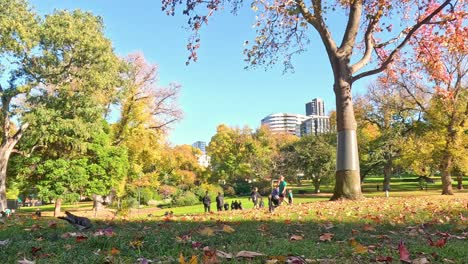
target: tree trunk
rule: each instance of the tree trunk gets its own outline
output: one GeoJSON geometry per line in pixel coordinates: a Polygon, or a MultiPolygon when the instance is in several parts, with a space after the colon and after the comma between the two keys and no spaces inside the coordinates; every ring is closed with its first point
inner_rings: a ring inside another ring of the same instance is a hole
{"type": "Polygon", "coordinates": [[[464,189],[463,184],[463,177],[460,173],[458,176],[457,174],[457,188],[458,190],[462,190],[464,189]]]}
{"type": "Polygon", "coordinates": [[[384,176],[383,187],[383,191],[390,191],[390,180],[392,172],[392,160],[393,159],[389,158],[384,166],[384,176]]]}
{"type": "Polygon", "coordinates": [[[451,176],[452,160],[452,156],[448,153],[447,152],[444,156],[442,163],[442,195],[453,195],[452,181],[451,176]]]}
{"type": "Polygon", "coordinates": [[[352,102],[350,81],[343,80],[335,81],[334,89],[336,101],[337,131],[338,140],[337,151],[336,174],[336,180],[334,192],[331,200],[346,199],[359,199],[363,198],[361,190],[361,183],[359,167],[359,161],[357,140],[356,133],[356,124],[352,102]]]}
{"type": "Polygon", "coordinates": [[[57,198],[55,202],[54,215],[54,217],[56,217],[60,215],[61,213],[62,198],[57,198]]]}
{"type": "Polygon", "coordinates": [[[4,142],[0,148],[0,211],[4,211],[7,207],[6,188],[7,169],[9,158],[14,147],[20,138],[18,136],[18,140],[13,139],[9,139],[5,142],[4,142]]]}
{"type": "Polygon", "coordinates": [[[320,176],[314,176],[313,180],[314,188],[314,193],[316,194],[320,193],[320,187],[321,181],[320,176]]]}

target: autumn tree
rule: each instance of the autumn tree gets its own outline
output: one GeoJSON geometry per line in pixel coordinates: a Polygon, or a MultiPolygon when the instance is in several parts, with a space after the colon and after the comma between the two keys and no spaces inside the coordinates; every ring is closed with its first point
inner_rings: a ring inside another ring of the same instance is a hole
{"type": "Polygon", "coordinates": [[[177,83],[162,87],[158,82],[158,65],[147,62],[142,53],[134,53],[127,56],[124,60],[126,67],[122,76],[123,82],[119,96],[118,104],[120,109],[120,119],[113,125],[114,135],[114,145],[127,148],[131,166],[126,183],[132,186],[157,188],[159,184],[159,178],[163,168],[155,165],[164,163],[164,155],[167,154],[165,139],[171,124],[181,119],[182,113],[177,103],[180,87],[177,83]]]}
{"type": "Polygon", "coordinates": [[[384,82],[380,79],[369,86],[366,94],[360,100],[361,109],[357,112],[358,122],[360,125],[360,131],[364,142],[369,142],[368,146],[367,153],[361,154],[370,157],[370,169],[374,169],[379,168],[384,176],[383,187],[383,191],[390,191],[390,179],[396,166],[395,161],[400,158],[401,152],[404,147],[405,138],[413,128],[415,123],[421,118],[421,114],[420,110],[412,100],[408,100],[409,94],[397,86],[384,82]],[[371,140],[365,140],[367,136],[371,140]]]}
{"type": "MultiPolygon", "coordinates": [[[[407,56],[402,58],[397,66],[398,71],[394,74],[385,76],[386,81],[395,85],[408,94],[410,99],[419,107],[424,114],[424,122],[425,128],[419,138],[415,138],[414,145],[428,154],[426,160],[434,160],[442,174],[442,194],[453,195],[451,173],[456,168],[460,171],[468,171],[468,165],[466,146],[468,139],[466,133],[467,127],[468,109],[467,98],[468,94],[467,77],[468,49],[466,43],[468,36],[468,30],[464,21],[456,17],[466,18],[467,14],[466,10],[453,10],[450,14],[440,15],[440,21],[425,27],[415,35],[415,39],[411,43],[413,56],[407,56]]],[[[462,177],[458,177],[458,184],[461,189],[462,177]]]]}
{"type": "MultiPolygon", "coordinates": [[[[291,57],[306,50],[311,28],[318,33],[325,48],[333,72],[334,80],[333,88],[336,100],[337,126],[338,135],[336,181],[333,199],[358,199],[362,197],[360,185],[358,152],[356,134],[356,127],[351,94],[353,84],[360,79],[382,72],[388,67],[415,33],[422,27],[436,22],[439,14],[462,8],[463,4],[453,0],[437,1],[433,0],[417,1],[408,0],[400,1],[368,1],[358,0],[352,1],[284,0],[274,1],[254,0],[249,3],[256,13],[257,20],[254,25],[257,35],[253,42],[245,42],[249,46],[245,51],[246,61],[250,66],[265,65],[267,66],[282,62],[287,70],[292,68],[291,57]],[[336,16],[345,17],[346,21],[342,28],[344,33],[341,38],[329,30],[331,22],[336,21],[336,16]],[[401,24],[395,24],[395,20],[399,20],[401,24]]],[[[215,0],[201,1],[189,0],[185,1],[169,0],[162,0],[163,10],[170,15],[175,15],[177,5],[184,5],[183,14],[188,17],[188,24],[192,31],[187,48],[189,52],[188,60],[197,61],[197,50],[200,46],[200,28],[205,25],[215,12],[230,6],[235,13],[239,10],[244,1],[221,1],[215,0]]]]}
{"type": "Polygon", "coordinates": [[[30,124],[25,118],[24,113],[28,113],[37,106],[36,101],[29,101],[30,97],[45,92],[51,94],[58,92],[65,86],[69,95],[83,96],[88,90],[93,90],[95,94],[101,94],[100,99],[105,102],[114,87],[113,83],[118,77],[115,70],[118,66],[118,61],[114,54],[109,40],[104,37],[102,20],[88,13],[79,11],[72,12],[64,11],[58,11],[41,19],[34,13],[24,0],[8,0],[0,2],[0,66],[1,70],[0,92],[2,112],[0,119],[2,139],[0,150],[0,211],[6,207],[5,188],[7,166],[12,151],[27,154],[36,149],[41,145],[32,145],[29,150],[16,151],[15,147],[30,124]]]}

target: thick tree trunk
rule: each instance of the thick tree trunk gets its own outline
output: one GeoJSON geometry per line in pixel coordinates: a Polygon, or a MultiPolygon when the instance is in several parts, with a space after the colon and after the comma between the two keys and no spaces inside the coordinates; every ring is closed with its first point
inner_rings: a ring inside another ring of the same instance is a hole
{"type": "Polygon", "coordinates": [[[334,192],[331,200],[346,199],[359,199],[363,198],[361,190],[361,183],[359,167],[359,161],[357,140],[356,133],[356,124],[352,102],[350,81],[340,80],[335,82],[334,89],[336,100],[337,132],[338,140],[337,151],[336,174],[336,180],[334,192]]]}
{"type": "Polygon", "coordinates": [[[442,164],[442,195],[453,195],[452,181],[451,176],[452,161],[452,157],[450,154],[446,153],[444,156],[442,164]]]}
{"type": "Polygon", "coordinates": [[[4,211],[7,207],[6,188],[7,169],[9,158],[14,147],[18,141],[19,139],[18,137],[18,140],[8,139],[0,148],[0,211],[4,211]]]}
{"type": "Polygon", "coordinates": [[[457,174],[457,188],[458,190],[462,190],[464,189],[463,184],[463,177],[460,173],[458,176],[457,174]]]}
{"type": "Polygon", "coordinates": [[[60,215],[61,213],[62,198],[57,198],[55,202],[54,215],[54,217],[56,217],[60,215]]]}

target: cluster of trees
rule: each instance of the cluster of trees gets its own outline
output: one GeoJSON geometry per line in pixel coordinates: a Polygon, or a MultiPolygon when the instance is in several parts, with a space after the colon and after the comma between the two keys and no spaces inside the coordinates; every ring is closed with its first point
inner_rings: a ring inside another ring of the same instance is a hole
{"type": "Polygon", "coordinates": [[[265,126],[259,128],[255,131],[247,127],[241,129],[228,127],[224,125],[219,125],[216,133],[212,138],[208,147],[208,154],[211,158],[211,182],[221,182],[226,193],[239,194],[248,193],[253,186],[257,186],[263,194],[271,190],[271,180],[283,174],[288,181],[298,182],[302,179],[312,179],[316,187],[316,192],[319,192],[320,184],[322,179],[330,180],[335,168],[335,151],[336,145],[335,134],[311,135],[300,138],[289,134],[274,134],[265,126]]]}
{"type": "Polygon", "coordinates": [[[104,36],[104,25],[102,19],[88,12],[58,10],[42,18],[34,12],[25,0],[7,0],[0,3],[0,96],[1,100],[0,129],[1,138],[0,153],[0,210],[6,209],[7,192],[15,198],[20,192],[24,196],[35,195],[46,201],[55,201],[58,211],[62,200],[75,201],[84,197],[94,197],[100,201],[113,190],[117,197],[136,196],[136,189],[150,188],[156,190],[162,185],[192,184],[204,174],[204,169],[199,166],[193,149],[185,147],[170,147],[166,141],[167,128],[182,117],[177,102],[180,86],[176,84],[165,86],[158,85],[157,66],[147,62],[141,53],[131,54],[124,58],[117,56],[113,50],[111,41],[104,36]],[[108,119],[118,119],[113,124],[108,119]]]}

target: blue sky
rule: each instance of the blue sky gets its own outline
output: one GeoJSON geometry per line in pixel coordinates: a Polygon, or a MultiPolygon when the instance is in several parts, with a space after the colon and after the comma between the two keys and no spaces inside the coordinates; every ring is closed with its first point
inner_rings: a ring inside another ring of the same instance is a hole
{"type": "MultiPolygon", "coordinates": [[[[234,126],[257,128],[262,118],[271,113],[285,112],[305,114],[305,103],[316,97],[324,98],[327,112],[335,107],[332,72],[324,49],[315,32],[311,32],[312,40],[309,51],[294,59],[295,72],[284,74],[282,66],[266,69],[244,70],[243,42],[253,39],[255,33],[251,26],[254,21],[254,13],[247,8],[236,17],[226,11],[216,15],[202,32],[201,45],[198,62],[185,66],[187,56],[186,47],[189,32],[184,28],[186,19],[178,14],[174,17],[167,16],[161,10],[161,2],[153,0],[118,1],[112,0],[34,0],[30,2],[40,14],[52,13],[54,9],[80,9],[93,12],[103,18],[106,28],[106,36],[112,40],[116,52],[122,56],[135,51],[143,52],[147,60],[159,65],[160,85],[166,85],[171,82],[181,83],[182,87],[179,103],[184,113],[184,118],[170,131],[169,140],[174,144],[191,144],[198,140],[209,142],[219,124],[234,126]]],[[[370,79],[366,79],[353,85],[354,92],[363,93],[370,79]]],[[[339,17],[331,26],[333,31],[340,30],[341,25],[339,17]]],[[[338,40],[342,36],[334,36],[338,40]]]]}

